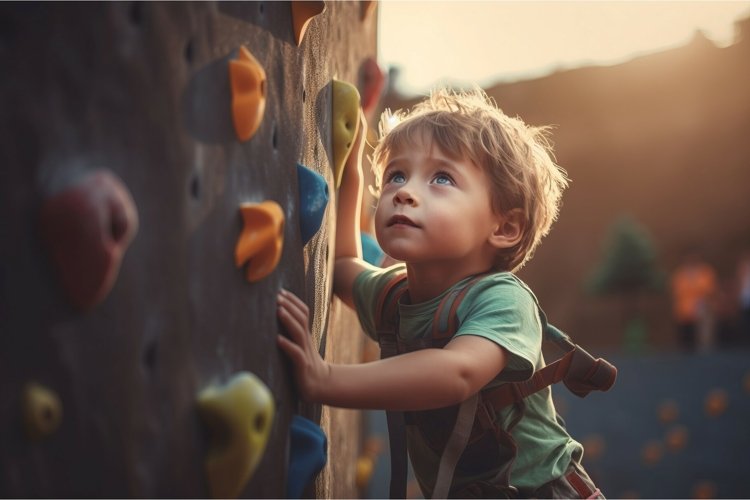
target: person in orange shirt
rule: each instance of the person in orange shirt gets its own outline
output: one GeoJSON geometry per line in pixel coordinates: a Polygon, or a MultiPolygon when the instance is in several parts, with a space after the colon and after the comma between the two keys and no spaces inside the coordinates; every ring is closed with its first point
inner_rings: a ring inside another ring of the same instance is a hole
{"type": "Polygon", "coordinates": [[[702,338],[702,344],[709,344],[712,314],[711,307],[711,300],[717,290],[717,278],[714,269],[708,264],[696,253],[691,253],[686,255],[681,265],[673,272],[671,280],[671,287],[673,302],[673,315],[678,329],[679,339],[683,347],[690,351],[695,350],[697,341],[702,338]]]}

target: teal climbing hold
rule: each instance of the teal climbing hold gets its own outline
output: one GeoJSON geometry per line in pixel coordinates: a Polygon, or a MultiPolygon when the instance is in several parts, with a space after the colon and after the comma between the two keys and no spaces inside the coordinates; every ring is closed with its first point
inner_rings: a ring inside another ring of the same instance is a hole
{"type": "Polygon", "coordinates": [[[300,164],[297,164],[300,208],[299,215],[300,228],[303,245],[307,243],[318,231],[321,225],[329,199],[328,189],[328,185],[323,176],[312,170],[300,164]]]}
{"type": "Polygon", "coordinates": [[[304,490],[324,467],[327,461],[327,437],[320,427],[313,422],[298,415],[293,415],[290,429],[290,443],[289,464],[287,472],[287,498],[300,498],[304,490]]]}
{"type": "Polygon", "coordinates": [[[363,259],[367,262],[375,266],[381,266],[385,255],[383,251],[374,237],[368,233],[362,232],[361,235],[361,241],[363,253],[363,259]]]}

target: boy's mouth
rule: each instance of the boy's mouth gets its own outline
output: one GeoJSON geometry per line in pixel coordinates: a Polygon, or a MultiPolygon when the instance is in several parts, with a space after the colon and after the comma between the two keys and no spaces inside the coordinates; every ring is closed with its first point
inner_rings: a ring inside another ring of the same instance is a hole
{"type": "Polygon", "coordinates": [[[419,226],[406,216],[402,215],[394,215],[388,220],[387,227],[390,227],[396,225],[405,225],[419,228],[419,226]]]}

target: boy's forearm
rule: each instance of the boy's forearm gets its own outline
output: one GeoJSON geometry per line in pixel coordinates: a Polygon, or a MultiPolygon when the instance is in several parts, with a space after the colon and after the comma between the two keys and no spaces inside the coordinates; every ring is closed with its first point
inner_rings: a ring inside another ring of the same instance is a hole
{"type": "MultiPolygon", "coordinates": [[[[344,171],[337,202],[336,243],[335,255],[336,259],[343,257],[352,257],[361,258],[362,254],[360,236],[360,219],[362,195],[362,175],[360,169],[353,165],[348,165],[344,171]]],[[[351,156],[357,154],[353,150],[351,156]]]]}
{"type": "Polygon", "coordinates": [[[320,388],[314,398],[317,402],[333,406],[348,408],[398,410],[421,410],[438,408],[461,402],[477,392],[502,369],[502,364],[478,374],[470,355],[443,349],[425,349],[370,363],[346,365],[330,365],[330,377],[320,388]]]}

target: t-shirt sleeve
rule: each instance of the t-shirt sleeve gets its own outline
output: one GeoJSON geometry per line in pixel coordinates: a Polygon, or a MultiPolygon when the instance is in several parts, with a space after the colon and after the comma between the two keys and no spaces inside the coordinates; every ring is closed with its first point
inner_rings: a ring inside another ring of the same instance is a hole
{"type": "Polygon", "coordinates": [[[474,335],[486,338],[503,347],[510,354],[506,367],[496,379],[503,381],[516,381],[529,379],[541,354],[542,329],[536,301],[530,292],[513,281],[501,279],[489,279],[478,282],[467,294],[458,311],[459,328],[456,335],[474,335]]]}
{"type": "Polygon", "coordinates": [[[376,268],[366,269],[358,275],[353,284],[353,297],[356,310],[360,323],[365,333],[372,339],[377,341],[377,335],[375,325],[375,310],[380,292],[395,275],[405,273],[405,264],[398,264],[384,269],[376,268]]]}

